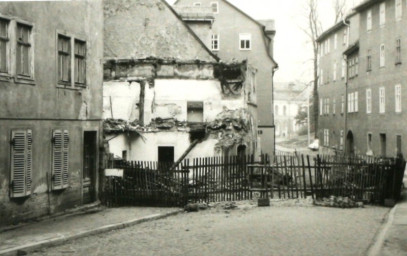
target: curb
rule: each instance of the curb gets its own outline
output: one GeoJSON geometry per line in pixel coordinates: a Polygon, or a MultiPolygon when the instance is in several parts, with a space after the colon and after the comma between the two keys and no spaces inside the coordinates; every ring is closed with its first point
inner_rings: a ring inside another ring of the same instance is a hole
{"type": "MultiPolygon", "coordinates": [[[[82,231],[78,233],[71,235],[66,236],[62,235],[54,238],[48,239],[41,241],[3,250],[0,250],[0,255],[8,256],[17,255],[21,252],[25,252],[25,253],[45,247],[56,246],[64,243],[70,241],[88,236],[99,234],[136,225],[137,224],[160,219],[179,214],[185,210],[181,209],[175,211],[163,214],[155,214],[144,217],[139,218],[128,221],[102,226],[94,229],[82,231]]],[[[24,253],[20,255],[25,255],[24,253]]]]}

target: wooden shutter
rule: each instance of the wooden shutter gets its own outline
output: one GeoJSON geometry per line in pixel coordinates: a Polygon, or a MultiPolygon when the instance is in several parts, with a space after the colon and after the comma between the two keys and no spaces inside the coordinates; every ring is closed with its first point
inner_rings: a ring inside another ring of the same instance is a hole
{"type": "Polygon", "coordinates": [[[28,195],[31,193],[32,165],[32,130],[13,130],[11,138],[11,190],[10,197],[23,197],[28,195]]]}
{"type": "Polygon", "coordinates": [[[68,181],[69,169],[69,132],[66,130],[64,130],[63,135],[63,147],[62,149],[63,153],[63,157],[62,176],[62,187],[64,188],[68,187],[69,183],[68,181]]]}
{"type": "Polygon", "coordinates": [[[54,190],[61,189],[68,187],[68,173],[69,167],[68,169],[69,157],[69,134],[67,130],[61,131],[63,130],[53,130],[53,153],[52,174],[53,186],[52,186],[54,190]]]}
{"type": "Polygon", "coordinates": [[[62,131],[60,130],[54,130],[53,133],[52,144],[53,142],[52,171],[52,187],[54,190],[58,189],[62,189],[62,167],[63,163],[62,148],[63,144],[62,137],[62,131]]]}

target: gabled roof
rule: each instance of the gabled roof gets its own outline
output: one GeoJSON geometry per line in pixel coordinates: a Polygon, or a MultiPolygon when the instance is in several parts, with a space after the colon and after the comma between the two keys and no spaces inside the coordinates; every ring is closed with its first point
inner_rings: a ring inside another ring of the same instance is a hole
{"type": "Polygon", "coordinates": [[[334,25],[323,32],[316,40],[318,42],[320,42],[327,38],[328,36],[337,31],[341,28],[350,24],[346,24],[344,23],[349,23],[349,19],[357,13],[354,11],[353,11],[345,17],[345,19],[340,21],[334,25]]]}

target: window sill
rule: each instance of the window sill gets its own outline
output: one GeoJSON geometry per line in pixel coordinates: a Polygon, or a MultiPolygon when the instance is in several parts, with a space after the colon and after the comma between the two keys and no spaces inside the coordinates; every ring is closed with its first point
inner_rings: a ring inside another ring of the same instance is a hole
{"type": "Polygon", "coordinates": [[[86,87],[72,87],[71,85],[67,85],[59,84],[57,86],[58,89],[62,89],[69,90],[78,91],[83,89],[86,87]]]}
{"type": "Polygon", "coordinates": [[[0,81],[10,82],[11,81],[13,77],[10,75],[6,73],[0,73],[0,81]]]}
{"type": "Polygon", "coordinates": [[[251,51],[251,49],[241,49],[241,48],[238,50],[245,51],[251,51]]]}
{"type": "Polygon", "coordinates": [[[32,85],[34,86],[35,84],[35,80],[31,77],[27,77],[19,75],[18,74],[15,78],[14,76],[14,82],[17,83],[32,85]]]}
{"type": "Polygon", "coordinates": [[[396,66],[399,66],[403,63],[400,61],[395,63],[396,66]]]}
{"type": "Polygon", "coordinates": [[[86,84],[78,84],[76,83],[74,87],[78,89],[85,89],[87,87],[86,84]]]}

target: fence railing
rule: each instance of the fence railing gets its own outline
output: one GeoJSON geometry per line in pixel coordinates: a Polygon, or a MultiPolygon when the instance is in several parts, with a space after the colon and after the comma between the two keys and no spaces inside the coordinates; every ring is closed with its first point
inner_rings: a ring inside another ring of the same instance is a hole
{"type": "Polygon", "coordinates": [[[181,206],[189,202],[208,202],[233,201],[251,199],[255,196],[278,198],[303,198],[310,196],[317,199],[334,195],[348,197],[354,200],[375,204],[383,204],[385,198],[399,199],[404,172],[405,161],[401,159],[364,157],[360,156],[318,155],[314,156],[294,154],[286,155],[281,154],[270,158],[266,154],[256,159],[252,156],[209,157],[190,159],[185,159],[174,171],[169,171],[173,163],[145,162],[141,161],[125,162],[111,162],[111,167],[123,169],[123,177],[105,177],[104,199],[108,205],[146,205],[181,206]]]}

